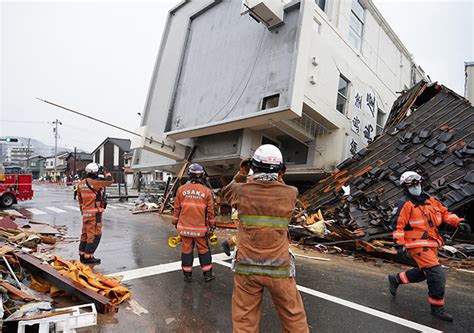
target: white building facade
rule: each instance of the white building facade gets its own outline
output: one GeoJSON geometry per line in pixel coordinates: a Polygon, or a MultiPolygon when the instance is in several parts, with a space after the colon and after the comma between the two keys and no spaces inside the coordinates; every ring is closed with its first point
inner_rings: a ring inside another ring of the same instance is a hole
{"type": "Polygon", "coordinates": [[[7,156],[6,161],[11,162],[18,162],[34,155],[34,147],[32,146],[8,146],[7,149],[7,156]]]}
{"type": "Polygon", "coordinates": [[[131,144],[136,150],[132,166],[137,169],[156,168],[177,172],[190,146],[198,146],[191,161],[203,164],[210,174],[232,174],[237,170],[240,159],[250,156],[261,143],[274,143],[282,150],[289,175],[313,175],[317,178],[334,169],[336,165],[365,146],[382,128],[398,92],[408,88],[424,77],[424,73],[414,62],[411,56],[370,0],[343,0],[247,1],[244,6],[238,1],[184,1],[170,12],[153,74],[141,128],[144,138],[131,144]],[[262,5],[283,22],[268,28],[270,20],[265,23],[267,11],[260,11],[262,5]],[[170,148],[153,141],[145,138],[161,138],[170,148]]]}

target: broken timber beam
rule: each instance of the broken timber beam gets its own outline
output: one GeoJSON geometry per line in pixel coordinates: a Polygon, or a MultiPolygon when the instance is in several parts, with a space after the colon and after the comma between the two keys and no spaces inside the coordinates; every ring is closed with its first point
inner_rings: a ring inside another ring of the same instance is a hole
{"type": "Polygon", "coordinates": [[[41,261],[25,253],[17,252],[16,255],[19,260],[21,265],[31,273],[40,277],[68,294],[76,297],[80,300],[86,303],[94,303],[98,312],[101,313],[114,313],[118,312],[118,307],[110,302],[110,300],[104,296],[97,293],[83,286],[79,283],[68,278],[62,275],[53,268],[48,265],[41,264],[41,261]]]}

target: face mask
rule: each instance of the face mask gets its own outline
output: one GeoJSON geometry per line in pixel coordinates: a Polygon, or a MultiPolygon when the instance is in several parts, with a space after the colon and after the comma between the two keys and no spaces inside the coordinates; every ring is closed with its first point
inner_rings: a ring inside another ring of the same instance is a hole
{"type": "Polygon", "coordinates": [[[409,193],[413,195],[413,196],[417,196],[421,195],[422,191],[422,188],[420,184],[417,185],[412,187],[409,187],[408,189],[409,193]]]}

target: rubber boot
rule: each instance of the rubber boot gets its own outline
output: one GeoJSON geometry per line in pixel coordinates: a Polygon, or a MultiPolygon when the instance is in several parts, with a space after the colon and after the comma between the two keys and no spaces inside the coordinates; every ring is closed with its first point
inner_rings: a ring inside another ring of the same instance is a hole
{"type": "Polygon", "coordinates": [[[101,259],[93,257],[89,258],[87,258],[83,257],[81,262],[87,264],[99,264],[101,263],[101,259]]]}
{"type": "Polygon", "coordinates": [[[392,296],[396,296],[397,294],[397,290],[400,284],[398,281],[397,276],[394,274],[389,274],[388,276],[389,286],[390,292],[392,296]]]}
{"type": "Polygon", "coordinates": [[[453,322],[453,317],[448,313],[446,311],[444,306],[432,306],[431,309],[431,314],[436,317],[444,321],[451,322],[453,322]]]}
{"type": "Polygon", "coordinates": [[[184,281],[188,283],[192,282],[192,272],[184,272],[183,270],[184,280],[184,281]]]}
{"type": "Polygon", "coordinates": [[[229,241],[224,241],[221,243],[222,249],[223,247],[224,252],[227,256],[231,256],[231,253],[230,246],[228,242],[229,241]]]}
{"type": "Polygon", "coordinates": [[[215,275],[213,275],[212,270],[211,268],[211,270],[203,273],[204,277],[204,281],[207,282],[209,282],[215,279],[215,275]]]}

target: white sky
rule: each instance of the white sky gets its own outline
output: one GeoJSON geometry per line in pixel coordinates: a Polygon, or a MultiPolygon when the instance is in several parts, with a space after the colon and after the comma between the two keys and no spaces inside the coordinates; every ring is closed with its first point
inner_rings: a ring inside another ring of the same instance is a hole
{"type": "MultiPolygon", "coordinates": [[[[86,1],[82,2],[0,1],[1,40],[0,66],[0,135],[32,137],[52,146],[54,141],[51,122],[57,118],[61,120],[59,145],[70,148],[77,147],[89,151],[95,148],[106,137],[129,137],[128,134],[60,110],[36,100],[35,97],[43,98],[132,130],[139,126],[140,119],[137,113],[143,111],[150,80],[168,10],[177,4],[179,0],[138,2],[86,1]]],[[[376,5],[418,63],[432,79],[439,81],[462,95],[464,94],[464,61],[474,61],[474,1],[450,1],[374,0],[376,5]]]]}

